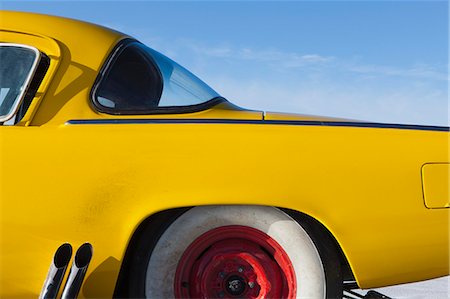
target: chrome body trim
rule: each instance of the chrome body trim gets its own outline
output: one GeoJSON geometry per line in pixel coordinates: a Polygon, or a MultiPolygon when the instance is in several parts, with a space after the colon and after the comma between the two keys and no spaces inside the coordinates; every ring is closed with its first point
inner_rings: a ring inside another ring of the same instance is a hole
{"type": "Polygon", "coordinates": [[[124,118],[119,118],[115,119],[84,119],[70,120],[65,123],[67,125],[115,125],[146,124],[243,124],[266,125],[279,125],[302,126],[320,126],[343,127],[371,128],[392,129],[416,130],[431,131],[438,131],[449,132],[450,128],[443,126],[419,125],[396,124],[368,122],[352,122],[330,121],[319,121],[285,120],[252,120],[230,119],[164,119],[124,118]]]}

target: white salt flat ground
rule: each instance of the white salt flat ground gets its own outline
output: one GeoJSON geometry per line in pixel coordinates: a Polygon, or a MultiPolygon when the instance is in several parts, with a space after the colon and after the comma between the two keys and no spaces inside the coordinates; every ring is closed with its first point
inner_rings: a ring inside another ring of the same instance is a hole
{"type": "MultiPolygon", "coordinates": [[[[440,278],[421,282],[381,288],[373,289],[393,298],[398,299],[445,299],[450,298],[450,276],[440,278]]],[[[366,294],[366,291],[359,290],[355,292],[362,294],[366,294]]]]}

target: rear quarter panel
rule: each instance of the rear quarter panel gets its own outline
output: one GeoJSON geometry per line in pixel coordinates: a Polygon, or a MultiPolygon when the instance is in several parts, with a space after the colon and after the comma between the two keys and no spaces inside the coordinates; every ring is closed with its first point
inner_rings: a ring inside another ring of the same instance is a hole
{"type": "Polygon", "coordinates": [[[117,124],[113,125],[69,125],[41,127],[0,127],[1,165],[0,169],[1,225],[0,289],[2,297],[29,296],[39,293],[54,251],[64,241],[77,246],[86,241],[94,245],[94,256],[82,293],[84,297],[102,297],[111,296],[128,241],[136,227],[149,215],[162,210],[185,206],[228,204],[268,205],[293,209],[308,214],[323,223],[337,239],[348,259],[360,286],[366,288],[431,278],[448,274],[449,267],[448,252],[448,209],[431,210],[424,207],[421,182],[421,166],[428,162],[448,162],[448,132],[341,127],[240,124],[117,124]]]}

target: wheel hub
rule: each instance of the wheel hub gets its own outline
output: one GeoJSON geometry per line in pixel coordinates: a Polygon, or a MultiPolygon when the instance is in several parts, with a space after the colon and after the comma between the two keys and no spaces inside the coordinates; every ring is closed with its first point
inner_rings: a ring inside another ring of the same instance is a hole
{"type": "Polygon", "coordinates": [[[260,231],[249,227],[241,226],[227,226],[214,229],[197,238],[185,251],[177,267],[175,278],[175,297],[181,298],[294,298],[296,293],[296,282],[293,267],[287,255],[278,243],[274,241],[271,237],[260,231]]]}
{"type": "Polygon", "coordinates": [[[244,278],[236,275],[233,275],[227,279],[225,283],[226,287],[226,289],[230,295],[235,296],[239,296],[243,294],[246,288],[246,282],[244,278]]]}

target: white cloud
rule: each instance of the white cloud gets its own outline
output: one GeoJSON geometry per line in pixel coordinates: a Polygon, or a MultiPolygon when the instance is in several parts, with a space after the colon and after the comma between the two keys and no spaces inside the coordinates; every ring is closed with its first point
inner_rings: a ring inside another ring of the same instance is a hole
{"type": "Polygon", "coordinates": [[[435,80],[449,81],[449,75],[441,72],[432,67],[428,65],[423,64],[414,66],[407,68],[402,68],[390,66],[381,65],[359,64],[353,65],[348,63],[345,67],[350,71],[357,73],[368,74],[373,74],[385,76],[393,76],[408,77],[423,78],[435,80]]]}
{"type": "Polygon", "coordinates": [[[226,46],[218,47],[209,47],[199,46],[195,43],[190,42],[188,45],[196,54],[216,58],[222,58],[226,57],[238,60],[244,60],[257,61],[267,63],[276,63],[282,66],[289,67],[300,67],[306,64],[320,64],[332,61],[335,58],[316,54],[302,54],[290,52],[285,52],[272,49],[268,49],[258,50],[247,47],[239,48],[234,48],[226,46]]]}
{"type": "Polygon", "coordinates": [[[290,69],[288,68],[317,67],[322,68],[324,72],[334,71],[334,70],[374,76],[413,77],[434,80],[449,81],[449,77],[448,72],[443,72],[435,67],[425,64],[419,64],[408,67],[403,67],[384,65],[378,65],[361,62],[355,62],[344,59],[339,59],[333,56],[327,56],[314,53],[304,53],[286,52],[274,49],[254,49],[249,47],[235,48],[228,46],[217,46],[213,47],[205,46],[199,46],[199,43],[191,40],[188,41],[184,40],[184,46],[190,49],[197,55],[202,56],[206,59],[215,58],[226,58],[238,61],[240,60],[255,61],[272,67],[290,69]]]}

